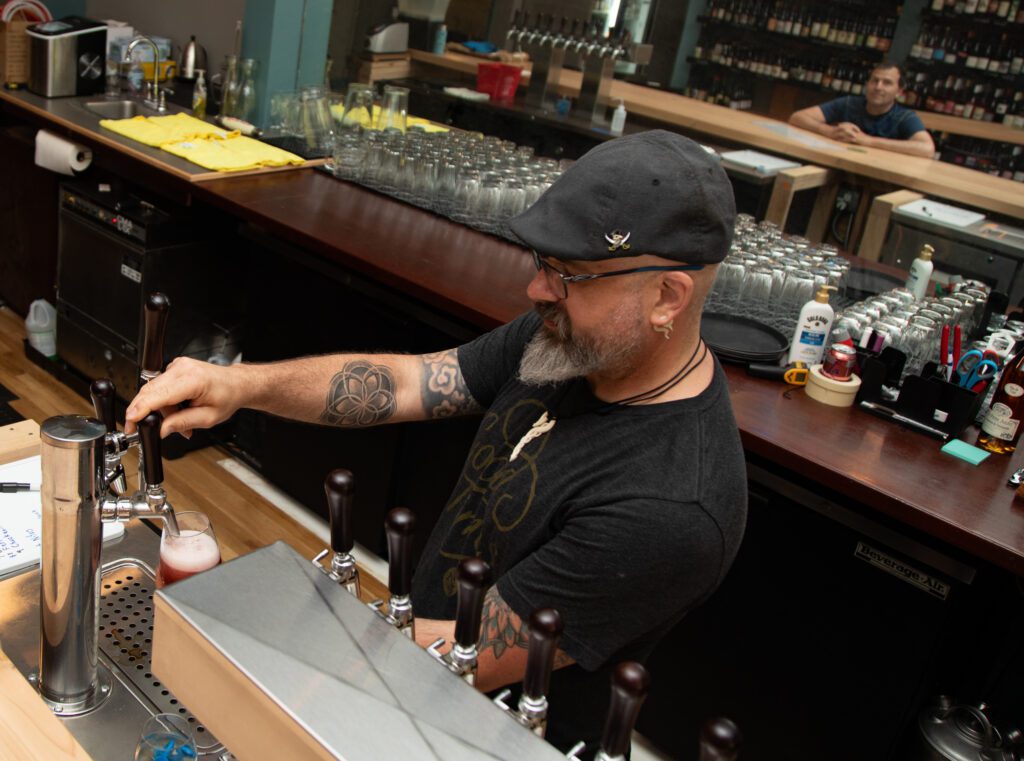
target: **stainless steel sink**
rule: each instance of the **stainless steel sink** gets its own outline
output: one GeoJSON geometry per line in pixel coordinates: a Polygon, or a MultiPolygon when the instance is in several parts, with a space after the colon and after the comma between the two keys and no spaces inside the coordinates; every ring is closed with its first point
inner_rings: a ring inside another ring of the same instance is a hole
{"type": "Polygon", "coordinates": [[[152,115],[158,112],[145,107],[133,100],[112,100],[110,101],[96,101],[84,103],[84,108],[105,118],[112,119],[120,119],[129,118],[139,115],[152,115]]]}

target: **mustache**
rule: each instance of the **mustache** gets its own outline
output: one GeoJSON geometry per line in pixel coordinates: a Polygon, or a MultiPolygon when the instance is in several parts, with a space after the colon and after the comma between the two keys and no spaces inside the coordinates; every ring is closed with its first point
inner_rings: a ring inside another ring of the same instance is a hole
{"type": "Polygon", "coordinates": [[[535,310],[542,319],[552,322],[555,326],[555,332],[560,340],[564,341],[571,338],[571,327],[566,315],[558,305],[546,302],[535,302],[534,306],[535,310]]]}

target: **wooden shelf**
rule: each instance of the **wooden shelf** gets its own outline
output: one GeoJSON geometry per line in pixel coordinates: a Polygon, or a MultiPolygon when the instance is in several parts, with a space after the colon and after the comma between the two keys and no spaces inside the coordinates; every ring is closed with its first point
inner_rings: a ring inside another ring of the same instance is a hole
{"type": "Polygon", "coordinates": [[[979,121],[921,110],[915,109],[927,129],[947,133],[1007,143],[1024,145],[1024,130],[1014,129],[1000,123],[979,121]]]}

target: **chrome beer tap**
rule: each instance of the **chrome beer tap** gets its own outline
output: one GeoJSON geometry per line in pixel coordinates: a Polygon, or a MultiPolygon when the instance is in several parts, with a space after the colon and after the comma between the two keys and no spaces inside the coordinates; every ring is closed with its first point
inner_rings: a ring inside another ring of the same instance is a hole
{"type": "Polygon", "coordinates": [[[512,691],[505,689],[493,701],[523,726],[543,738],[546,730],[548,707],[547,695],[556,652],[563,627],[561,616],[555,608],[541,608],[532,612],[529,621],[529,638],[527,664],[517,709],[513,710],[505,703],[512,691]]]}
{"type": "Polygon", "coordinates": [[[521,8],[516,8],[514,12],[510,27],[506,35],[505,48],[508,52],[517,52],[522,35],[521,30],[523,13],[521,8]]]}
{"type": "Polygon", "coordinates": [[[702,726],[699,749],[699,761],[736,761],[742,739],[740,731],[736,724],[727,718],[720,717],[710,719],[702,726]]]}
{"type": "Polygon", "coordinates": [[[548,95],[557,85],[560,79],[568,40],[566,36],[567,17],[562,17],[559,29],[555,31],[553,17],[549,14],[547,18],[547,30],[539,39],[535,48],[532,52],[533,64],[526,95],[526,105],[537,108],[543,108],[548,95]]]}
{"type": "Polygon", "coordinates": [[[458,578],[456,620],[453,644],[449,651],[442,655],[439,649],[445,641],[442,637],[427,647],[428,651],[451,671],[471,685],[475,684],[478,662],[482,607],[485,593],[492,583],[491,569],[486,562],[478,558],[467,558],[460,562],[457,574],[458,578]]]}
{"type": "Polygon", "coordinates": [[[325,549],[313,559],[313,564],[322,569],[320,562],[329,552],[333,552],[328,575],[356,597],[360,597],[361,592],[359,572],[351,552],[354,546],[353,509],[354,478],[350,471],[343,469],[337,469],[328,474],[324,486],[328,507],[330,526],[330,550],[325,549]]]}
{"type": "Polygon", "coordinates": [[[650,44],[639,44],[630,40],[628,31],[624,31],[611,40],[602,40],[596,39],[583,49],[583,73],[577,107],[581,114],[590,114],[593,123],[605,123],[605,112],[610,100],[610,93],[616,62],[620,60],[642,65],[650,61],[653,48],[650,44]]]}
{"type": "Polygon", "coordinates": [[[115,410],[116,392],[114,384],[108,379],[96,379],[90,386],[90,394],[96,418],[106,427],[108,444],[105,448],[103,485],[109,490],[119,495],[124,494],[127,490],[127,482],[121,458],[129,445],[126,436],[117,431],[115,410]]]}
{"type": "MultiPolygon", "coordinates": [[[[624,761],[630,746],[632,732],[640,709],[649,690],[650,682],[648,673],[642,665],[634,661],[624,661],[617,666],[612,675],[611,698],[605,726],[597,753],[594,757],[594,761],[624,761]]],[[[585,750],[585,743],[580,742],[566,754],[568,759],[579,759],[579,754],[585,750]]]]}
{"type": "Polygon", "coordinates": [[[385,525],[389,559],[389,590],[391,594],[385,613],[383,600],[372,601],[369,605],[406,636],[415,641],[414,617],[410,594],[413,565],[413,542],[415,526],[415,515],[406,508],[399,507],[391,510],[386,516],[385,525]]]}

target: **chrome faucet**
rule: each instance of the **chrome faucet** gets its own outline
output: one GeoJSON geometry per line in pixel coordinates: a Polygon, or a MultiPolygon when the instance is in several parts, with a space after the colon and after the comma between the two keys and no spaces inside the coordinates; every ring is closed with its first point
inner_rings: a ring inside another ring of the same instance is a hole
{"type": "Polygon", "coordinates": [[[147,88],[148,96],[143,100],[146,105],[160,112],[166,111],[165,94],[161,92],[159,84],[160,54],[157,45],[150,37],[138,36],[131,41],[126,49],[124,61],[129,65],[132,60],[132,53],[139,44],[149,44],[153,51],[153,77],[147,88]]]}

